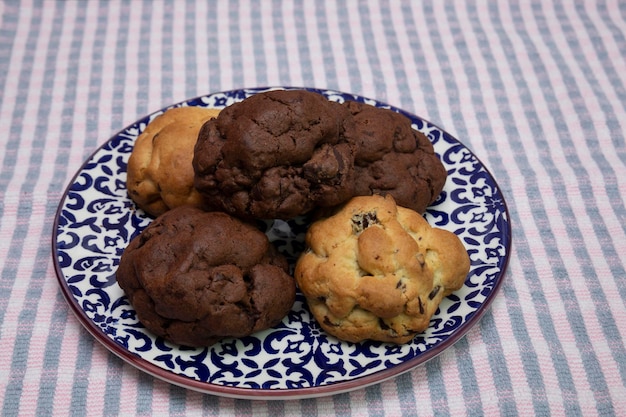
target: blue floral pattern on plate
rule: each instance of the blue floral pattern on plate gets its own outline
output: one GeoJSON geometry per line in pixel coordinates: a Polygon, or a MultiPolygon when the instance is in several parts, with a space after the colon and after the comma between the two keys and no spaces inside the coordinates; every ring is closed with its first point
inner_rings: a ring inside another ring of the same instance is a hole
{"type": "MultiPolygon", "coordinates": [[[[437,355],[463,336],[482,314],[496,295],[503,279],[510,251],[511,232],[508,213],[503,196],[491,174],[467,148],[444,131],[414,115],[377,101],[335,91],[310,89],[335,101],[356,100],[398,111],[411,119],[414,127],[427,135],[448,171],[448,178],[442,194],[424,215],[431,225],[454,231],[465,244],[471,258],[471,269],[463,288],[443,300],[428,329],[409,343],[400,346],[376,342],[354,344],[338,340],[322,331],[308,311],[303,297],[299,293],[291,311],[277,327],[240,339],[227,339],[208,348],[191,348],[174,345],[154,336],[142,326],[115,278],[120,257],[126,245],[150,223],[151,219],[132,202],[125,191],[126,165],[136,138],[151,120],[167,109],[162,109],[132,124],[115,135],[94,153],[74,177],[60,203],[55,221],[52,245],[58,279],[64,295],[83,325],[104,345],[123,359],[145,371],[176,384],[208,393],[242,398],[294,398],[337,393],[376,383],[410,369],[437,355]]],[[[304,217],[286,221],[280,220],[258,223],[281,252],[293,262],[303,249],[308,220],[304,217]]],[[[228,91],[199,97],[174,105],[222,108],[266,89],[228,91]]]]}

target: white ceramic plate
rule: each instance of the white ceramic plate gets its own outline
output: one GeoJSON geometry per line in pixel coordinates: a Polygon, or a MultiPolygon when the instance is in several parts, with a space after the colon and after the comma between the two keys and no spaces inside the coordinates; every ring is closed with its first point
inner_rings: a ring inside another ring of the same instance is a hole
{"type": "MultiPolygon", "coordinates": [[[[463,288],[443,300],[427,331],[402,346],[376,342],[354,344],[340,341],[328,335],[315,323],[300,293],[292,310],[279,326],[241,339],[227,339],[208,348],[188,348],[174,345],[152,335],[138,322],[135,312],[114,278],[121,254],[129,241],[149,224],[151,219],[135,207],[126,190],[126,166],[136,138],[151,120],[166,109],[154,113],[125,128],[111,138],[86,161],[70,183],[60,203],[54,223],[52,249],[59,284],[69,305],[85,328],[109,350],[137,368],[171,383],[210,394],[249,399],[288,399],[313,397],[341,393],[380,382],[409,370],[436,356],[459,340],[481,317],[495,297],[503,280],[508,261],[511,241],[511,228],[504,198],[494,178],[472,152],[444,131],[416,116],[374,100],[335,91],[311,89],[334,101],[355,100],[395,110],[411,118],[414,127],[427,135],[448,171],[448,178],[442,194],[424,215],[431,225],[453,231],[463,240],[471,259],[471,269],[463,288]]],[[[266,234],[292,262],[302,249],[307,224],[303,219],[266,223],[266,234]]],[[[250,89],[215,93],[185,101],[174,106],[197,106],[221,108],[267,89],[250,89]]]]}

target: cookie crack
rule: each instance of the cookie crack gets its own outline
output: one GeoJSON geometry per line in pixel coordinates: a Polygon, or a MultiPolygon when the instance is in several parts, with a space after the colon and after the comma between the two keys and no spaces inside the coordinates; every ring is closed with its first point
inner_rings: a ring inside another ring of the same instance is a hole
{"type": "Polygon", "coordinates": [[[351,219],[353,233],[357,234],[357,235],[369,227],[373,225],[379,225],[381,224],[379,220],[375,211],[370,211],[372,212],[358,213],[354,214],[351,219]]]}

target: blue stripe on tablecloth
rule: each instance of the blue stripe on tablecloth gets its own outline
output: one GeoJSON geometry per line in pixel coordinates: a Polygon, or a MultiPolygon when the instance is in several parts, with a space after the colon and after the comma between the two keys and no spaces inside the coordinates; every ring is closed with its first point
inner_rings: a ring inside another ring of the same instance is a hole
{"type": "MultiPolygon", "coordinates": [[[[482,339],[486,346],[488,359],[493,379],[501,415],[506,416],[520,414],[519,406],[524,410],[525,404],[520,404],[516,403],[511,379],[518,375],[510,376],[509,368],[497,329],[496,320],[490,309],[481,319],[478,325],[480,329],[480,334],[482,339]],[[505,375],[500,376],[501,372],[505,375]]],[[[533,395],[533,406],[535,410],[541,410],[542,407],[537,405],[535,397],[533,395]]],[[[530,379],[537,375],[529,375],[530,379]]],[[[521,323],[515,323],[514,325],[521,325],[521,323]]],[[[538,416],[542,413],[536,413],[538,416]]]]}
{"type": "Polygon", "coordinates": [[[285,416],[285,402],[281,401],[267,401],[267,415],[270,416],[285,416]]]}
{"type": "MultiPolygon", "coordinates": [[[[413,11],[409,2],[402,2],[401,9],[403,18],[410,47],[413,54],[414,64],[417,69],[417,77],[419,80],[421,95],[426,98],[424,101],[430,104],[428,109],[424,109],[430,121],[439,126],[443,126],[436,102],[433,98],[436,96],[433,86],[428,67],[428,61],[424,54],[422,45],[418,34],[415,28],[416,23],[413,17],[413,11]]],[[[418,108],[415,113],[421,113],[418,108]]]]}
{"type": "MultiPolygon", "coordinates": [[[[44,65],[43,80],[35,127],[29,161],[28,171],[21,186],[16,225],[11,241],[8,259],[20,259],[29,227],[33,203],[33,192],[41,171],[41,164],[46,143],[46,134],[48,127],[48,120],[52,106],[52,87],[56,73],[55,60],[63,25],[63,2],[56,6],[44,65]]],[[[19,314],[11,364],[11,374],[8,379],[4,398],[3,413],[9,414],[16,411],[15,406],[19,404],[23,386],[23,379],[27,366],[29,348],[39,303],[30,301],[41,299],[42,288],[46,278],[46,268],[50,260],[49,242],[41,241],[35,256],[35,264],[31,275],[28,280],[28,287],[22,308],[19,314]]],[[[24,77],[20,77],[20,83],[26,91],[30,82],[24,79],[32,75],[34,65],[33,56],[30,52],[25,54],[21,73],[24,77]]],[[[41,23],[41,7],[34,7],[29,34],[28,43],[38,37],[41,23]]],[[[18,124],[12,132],[19,136],[21,132],[21,124],[25,102],[18,99],[16,103],[16,110],[21,109],[22,117],[12,119],[18,124]]],[[[56,209],[56,201],[48,200],[46,208],[46,219],[51,219],[56,209]]],[[[17,271],[10,266],[2,272],[2,276],[14,281],[17,271]]],[[[44,230],[50,230],[53,224],[48,220],[44,222],[44,230]]],[[[64,174],[63,167],[59,170],[64,174]]]]}
{"type": "Polygon", "coordinates": [[[305,9],[302,0],[297,0],[294,5],[294,13],[293,18],[296,31],[295,37],[298,48],[302,81],[302,85],[309,86],[316,86],[311,57],[311,52],[309,46],[309,41],[307,37],[307,16],[305,16],[305,9]]]}
{"type": "MultiPolygon", "coordinates": [[[[428,31],[432,46],[439,64],[441,70],[441,74],[446,83],[446,97],[450,109],[449,112],[455,116],[453,121],[457,132],[463,139],[463,143],[471,148],[471,139],[468,134],[462,115],[459,90],[452,70],[449,58],[446,53],[445,48],[442,42],[442,38],[437,25],[432,24],[428,26],[428,31]]],[[[431,3],[424,3],[422,10],[427,20],[433,22],[437,21],[431,3]]],[[[434,107],[436,99],[430,104],[434,107]]],[[[434,93],[433,97],[438,94],[434,93]]]]}
{"type": "Polygon", "coordinates": [[[92,364],[92,358],[94,350],[95,339],[90,334],[85,331],[80,331],[78,341],[79,347],[76,352],[75,367],[72,379],[73,381],[71,395],[71,403],[69,409],[71,415],[77,415],[88,410],[87,399],[87,395],[89,388],[89,376],[92,364]]]}
{"type": "Polygon", "coordinates": [[[252,415],[253,410],[252,407],[251,401],[247,400],[236,399],[232,402],[234,402],[234,406],[229,408],[234,408],[235,412],[235,415],[247,416],[252,415]]]}
{"type": "Polygon", "coordinates": [[[410,372],[407,372],[400,375],[395,378],[395,384],[397,388],[398,401],[402,406],[402,416],[410,416],[412,417],[418,415],[415,395],[415,391],[410,372]]]}
{"type": "Polygon", "coordinates": [[[272,13],[271,11],[274,36],[274,40],[276,48],[276,56],[278,68],[279,80],[282,85],[291,85],[291,77],[289,69],[289,65],[282,65],[279,63],[289,63],[290,61],[287,49],[287,41],[283,21],[282,4],[280,0],[273,0],[272,3],[272,13]]]}
{"type": "MultiPolygon", "coordinates": [[[[173,89],[174,81],[174,74],[173,62],[174,58],[173,49],[173,36],[174,6],[171,0],[166,0],[163,4],[163,16],[162,20],[163,24],[160,30],[162,36],[161,55],[161,98],[163,107],[170,104],[174,101],[173,89]]],[[[180,47],[178,44],[176,47],[180,47]]]]}
{"type": "Polygon", "coordinates": [[[364,396],[368,411],[368,415],[372,417],[380,416],[384,416],[384,408],[381,386],[380,384],[377,384],[366,387],[364,392],[365,396],[364,396]]]}
{"type": "Polygon", "coordinates": [[[39,386],[39,394],[37,398],[37,408],[36,415],[45,415],[50,413],[53,408],[54,396],[57,385],[61,348],[64,335],[64,331],[68,320],[67,307],[67,303],[59,291],[57,294],[53,309],[55,313],[50,317],[49,330],[49,334],[47,338],[43,355],[42,371],[39,386]]]}
{"type": "Polygon", "coordinates": [[[320,40],[320,45],[322,53],[322,58],[326,81],[326,87],[332,89],[339,89],[339,86],[337,78],[336,64],[332,46],[332,42],[330,38],[325,8],[325,2],[321,1],[315,1],[315,20],[317,24],[317,29],[320,40]]]}
{"type": "MultiPolygon", "coordinates": [[[[33,66],[34,52],[38,34],[34,30],[29,32],[29,36],[26,42],[23,64],[29,71],[21,71],[17,84],[18,88],[17,97],[11,119],[13,122],[9,129],[9,134],[4,147],[5,151],[0,174],[0,189],[5,191],[15,171],[16,155],[19,145],[21,123],[16,121],[23,120],[26,104],[25,98],[29,87],[30,75],[33,66]]],[[[19,6],[14,3],[7,4],[2,17],[2,30],[0,34],[2,38],[2,44],[12,46],[0,49],[0,81],[3,92],[6,85],[7,79],[19,16],[19,6]]],[[[0,97],[0,105],[4,104],[4,96],[3,93],[0,97]]],[[[39,14],[32,19],[41,19],[39,14]]],[[[4,207],[0,204],[0,215],[4,207]]],[[[2,318],[2,311],[0,311],[0,323],[2,318]]],[[[33,21],[33,26],[39,27],[33,21]]],[[[1,291],[0,297],[4,296],[1,291]]],[[[7,276],[3,273],[2,277],[7,276]]]]}
{"type": "Polygon", "coordinates": [[[115,39],[115,45],[114,58],[115,66],[113,70],[113,83],[111,117],[111,127],[113,131],[119,130],[124,120],[125,101],[124,96],[126,81],[126,72],[128,69],[126,55],[126,49],[128,44],[128,40],[130,7],[129,0],[123,0],[120,4],[120,9],[119,16],[110,16],[112,19],[118,19],[118,26],[115,39]]]}
{"type": "MultiPolygon", "coordinates": [[[[616,175],[604,155],[592,117],[573,75],[562,55],[559,48],[552,40],[545,37],[544,41],[549,47],[553,57],[557,62],[580,124],[593,158],[602,175],[611,206],[617,218],[626,218],[626,211],[618,188],[616,175]]],[[[610,233],[600,212],[585,165],[579,159],[576,147],[571,139],[571,135],[561,135],[566,157],[575,172],[580,173],[579,187],[584,198],[585,205],[594,230],[605,258],[616,277],[622,277],[626,275],[610,233]]],[[[575,246],[576,257],[589,284],[589,288],[605,338],[613,341],[611,351],[620,371],[622,381],[626,381],[626,351],[618,330],[615,319],[606,301],[607,297],[601,286],[588,251],[583,245],[575,246]]],[[[601,104],[604,115],[611,121],[613,113],[604,96],[600,96],[594,73],[579,51],[580,47],[579,43],[574,41],[576,34],[569,23],[568,17],[563,11],[561,5],[557,2],[555,9],[563,31],[567,34],[566,38],[579,66],[601,104]]],[[[587,360],[586,368],[595,389],[600,415],[613,408],[604,377],[600,370],[598,358],[588,352],[585,356],[587,360]]],[[[580,229],[575,223],[568,230],[573,241],[585,242],[580,229]]],[[[538,19],[543,34],[547,33],[548,26],[543,17],[538,19]]],[[[622,227],[626,232],[626,224],[622,223],[622,227]]]]}
{"type": "Polygon", "coordinates": [[[122,397],[121,392],[123,368],[124,363],[121,359],[114,355],[107,355],[107,362],[106,381],[104,395],[104,409],[111,415],[119,415],[120,406],[122,397]]]}
{"type": "Polygon", "coordinates": [[[137,387],[136,410],[137,415],[153,415],[152,409],[154,390],[155,377],[145,372],[135,369],[134,371],[136,374],[138,389],[137,387]]]}
{"type": "Polygon", "coordinates": [[[350,92],[360,94],[363,87],[361,74],[353,45],[351,30],[350,15],[349,11],[347,10],[345,0],[337,1],[336,7],[339,29],[343,44],[343,59],[345,59],[347,69],[350,79],[350,92]]]}
{"type": "Polygon", "coordinates": [[[481,415],[483,406],[481,398],[480,390],[467,337],[464,337],[454,344],[454,349],[457,360],[457,367],[462,388],[464,404],[466,408],[466,413],[468,416],[481,415]]]}
{"type": "Polygon", "coordinates": [[[261,4],[260,0],[252,0],[250,10],[251,29],[252,39],[257,85],[263,86],[268,85],[268,68],[264,46],[263,30],[261,12],[261,4]]]}
{"type": "MultiPolygon", "coordinates": [[[[196,57],[198,52],[196,46],[197,38],[196,40],[197,17],[196,2],[193,0],[186,0],[185,5],[184,29],[185,35],[184,45],[185,69],[185,95],[187,99],[207,92],[199,93],[197,90],[198,81],[197,74],[197,61],[196,57]]],[[[180,48],[180,45],[175,45],[174,48],[180,48]]]]}
{"type": "MultiPolygon", "coordinates": [[[[414,108],[414,103],[412,97],[412,93],[410,88],[401,50],[392,18],[392,13],[388,3],[385,2],[380,4],[379,12],[382,20],[387,48],[390,54],[391,62],[383,65],[392,65],[400,98],[399,107],[406,110],[414,108]]],[[[411,74],[412,78],[415,75],[411,74]]]]}
{"type": "MultiPolygon", "coordinates": [[[[0,26],[0,45],[4,45],[0,50],[0,91],[5,91],[11,58],[13,51],[13,46],[16,35],[19,11],[19,5],[15,3],[6,3],[0,26]]],[[[6,190],[9,182],[13,175],[15,164],[15,158],[18,147],[18,139],[19,135],[10,135],[4,147],[4,155],[2,163],[2,169],[0,172],[0,190],[6,190]]],[[[0,322],[2,324],[7,301],[10,293],[9,288],[5,289],[5,285],[9,286],[13,282],[5,281],[0,276],[0,322]]],[[[4,206],[3,201],[0,201],[0,218],[2,218],[4,211],[4,206]]],[[[4,103],[4,94],[0,94],[0,108],[2,108],[4,103]]]]}
{"type": "Polygon", "coordinates": [[[208,51],[197,51],[198,54],[206,53],[207,55],[209,90],[213,91],[217,89],[222,85],[221,80],[218,34],[218,14],[216,11],[217,6],[209,5],[206,15],[202,23],[206,27],[215,29],[206,31],[208,51]]]}
{"type": "MultiPolygon", "coordinates": [[[[300,400],[300,415],[305,416],[309,416],[314,417],[319,415],[318,405],[318,401],[314,398],[308,398],[300,400]]],[[[272,416],[275,414],[270,414],[268,415],[272,416]]]]}
{"type": "Polygon", "coordinates": [[[87,50],[91,49],[92,51],[90,59],[92,64],[90,70],[89,93],[87,99],[85,140],[84,147],[84,159],[93,152],[99,142],[98,124],[101,94],[102,75],[103,69],[104,41],[106,30],[107,22],[106,3],[100,3],[98,11],[94,40],[92,45],[86,45],[87,50]]]}
{"type": "Polygon", "coordinates": [[[203,415],[218,415],[220,408],[220,397],[211,395],[204,395],[203,398],[202,405],[203,415]]]}
{"type": "MultiPolygon", "coordinates": [[[[243,74],[245,69],[243,67],[242,49],[241,46],[242,42],[239,31],[239,23],[240,7],[239,2],[234,1],[232,2],[228,2],[228,19],[229,25],[228,29],[231,55],[231,63],[232,80],[231,80],[233,87],[239,87],[243,86],[244,80],[243,74]]],[[[224,70],[223,62],[219,61],[219,68],[224,70]]]]}
{"type": "Polygon", "coordinates": [[[430,402],[434,413],[440,416],[449,416],[450,414],[448,395],[446,389],[446,385],[443,380],[443,373],[441,370],[441,357],[438,356],[428,361],[424,366],[426,367],[426,379],[428,382],[428,390],[430,394],[430,402]]]}
{"type": "Polygon", "coordinates": [[[186,389],[176,385],[169,385],[169,414],[173,416],[184,416],[186,413],[186,400],[187,394],[186,389]]]}
{"type": "Polygon", "coordinates": [[[332,396],[332,400],[335,414],[341,416],[351,416],[351,401],[349,393],[342,393],[344,394],[339,394],[332,396]]]}
{"type": "Polygon", "coordinates": [[[450,416],[449,403],[445,384],[443,378],[440,361],[441,361],[439,356],[432,359],[425,364],[426,372],[426,377],[428,382],[428,386],[433,412],[440,416],[450,416]]]}
{"type": "MultiPolygon", "coordinates": [[[[138,50],[138,62],[143,62],[147,63],[151,61],[151,29],[153,12],[151,3],[147,2],[142,2],[140,28],[138,50]]],[[[142,117],[147,114],[157,110],[155,104],[149,102],[150,81],[151,75],[150,65],[141,65],[141,73],[138,78],[137,101],[137,116],[142,117]]],[[[101,12],[106,16],[106,8],[101,12]]],[[[101,35],[104,40],[104,33],[101,35]]],[[[121,127],[118,127],[116,131],[121,127]]]]}
{"type": "Polygon", "coordinates": [[[371,13],[367,4],[363,2],[359,4],[358,11],[361,31],[363,38],[363,42],[368,50],[368,62],[371,69],[372,77],[372,81],[374,84],[374,89],[376,98],[385,101],[387,100],[387,84],[382,72],[380,60],[377,53],[375,40],[371,24],[372,16],[377,14],[377,12],[371,13]]]}
{"type": "MultiPolygon", "coordinates": [[[[18,21],[18,5],[14,3],[6,3],[0,26],[0,45],[4,45],[0,50],[0,91],[5,91],[10,60],[13,50],[13,42],[15,38],[18,21]]],[[[0,108],[2,107],[4,100],[4,96],[0,94],[0,108]]]]}
{"type": "MultiPolygon", "coordinates": [[[[77,7],[77,13],[74,22],[63,22],[63,26],[71,25],[73,29],[66,69],[66,83],[64,87],[64,95],[59,142],[53,178],[49,186],[48,196],[59,195],[65,186],[63,182],[66,176],[72,139],[73,123],[73,116],[76,111],[75,107],[77,88],[77,80],[79,76],[80,52],[83,46],[83,41],[86,18],[86,12],[84,7],[77,7]]],[[[60,292],[57,294],[52,317],[49,325],[50,331],[45,345],[42,366],[43,370],[41,378],[37,406],[37,415],[43,415],[49,413],[53,408],[54,393],[56,389],[62,342],[68,314],[67,305],[60,292]]],[[[55,213],[56,199],[49,199],[47,211],[51,214],[46,219],[51,219],[55,213]]],[[[43,227],[45,231],[51,230],[50,227],[43,227]]]]}

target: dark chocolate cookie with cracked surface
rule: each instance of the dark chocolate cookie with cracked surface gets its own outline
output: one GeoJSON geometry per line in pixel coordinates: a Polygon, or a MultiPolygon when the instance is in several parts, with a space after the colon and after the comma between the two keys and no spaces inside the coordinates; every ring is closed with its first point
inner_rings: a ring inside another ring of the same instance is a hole
{"type": "Polygon", "coordinates": [[[434,152],[432,144],[424,134],[412,128],[410,119],[401,114],[389,109],[379,108],[360,102],[348,101],[343,104],[353,115],[357,133],[357,152],[355,158],[355,173],[357,180],[355,186],[355,195],[362,196],[377,194],[385,195],[391,194],[399,205],[423,213],[430,204],[434,202],[443,189],[447,175],[445,168],[434,152]]]}
{"type": "Polygon", "coordinates": [[[288,264],[285,258],[277,252],[262,232],[250,225],[221,212],[206,212],[190,206],[183,206],[169,211],[160,216],[139,235],[132,240],[122,255],[116,277],[121,288],[125,291],[141,322],[151,331],[169,341],[187,346],[209,346],[226,337],[242,337],[276,325],[290,311],[295,299],[295,281],[288,273],[288,264]]]}
{"type": "Polygon", "coordinates": [[[316,93],[304,90],[279,90],[256,94],[224,109],[217,118],[204,124],[199,134],[194,153],[195,186],[204,196],[210,207],[243,218],[267,219],[272,218],[289,219],[306,213],[316,207],[334,206],[348,200],[354,193],[354,127],[349,109],[316,93]]]}

